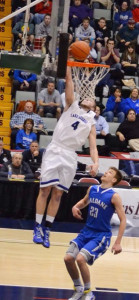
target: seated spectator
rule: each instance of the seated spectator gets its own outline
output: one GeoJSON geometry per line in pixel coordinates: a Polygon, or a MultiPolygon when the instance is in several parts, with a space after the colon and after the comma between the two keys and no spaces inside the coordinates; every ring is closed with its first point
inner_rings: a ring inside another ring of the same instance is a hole
{"type": "Polygon", "coordinates": [[[26,101],[24,108],[24,111],[22,112],[15,113],[11,119],[10,124],[10,126],[12,130],[11,137],[12,143],[12,147],[14,147],[15,139],[16,135],[18,131],[18,130],[23,128],[24,121],[27,119],[32,119],[34,122],[34,127],[40,129],[45,129],[45,126],[43,121],[39,115],[35,113],[33,113],[33,105],[30,101],[26,101]]]}
{"type": "Polygon", "coordinates": [[[95,125],[96,129],[96,133],[97,137],[101,137],[100,136],[104,138],[109,132],[109,126],[106,120],[103,116],[100,115],[101,111],[99,106],[96,106],[95,114],[96,112],[95,119],[96,123],[95,125]]]}
{"type": "Polygon", "coordinates": [[[24,129],[20,129],[17,133],[16,138],[16,149],[19,150],[25,149],[29,149],[30,145],[31,142],[36,140],[37,138],[36,134],[33,131],[34,121],[31,119],[27,119],[24,121],[23,128],[24,129]]]}
{"type": "MultiPolygon", "coordinates": [[[[13,49],[16,50],[19,45],[19,48],[22,44],[23,35],[24,27],[24,19],[22,19],[22,20],[16,23],[12,30],[12,32],[14,36],[14,42],[13,49]]],[[[30,48],[31,52],[33,49],[34,33],[34,24],[32,23],[31,16],[30,16],[28,24],[27,36],[28,38],[26,45],[30,48]]]]}
{"type": "Polygon", "coordinates": [[[13,89],[12,94],[14,98],[15,96],[15,94],[17,90],[28,91],[36,91],[36,84],[37,78],[36,74],[30,73],[31,72],[27,72],[20,70],[14,70],[13,81],[13,89]]]}
{"type": "Polygon", "coordinates": [[[139,31],[139,0],[134,0],[133,3],[132,11],[133,17],[133,18],[135,21],[136,22],[135,26],[139,31]]]}
{"type": "Polygon", "coordinates": [[[11,155],[10,151],[3,148],[4,144],[3,145],[3,141],[0,137],[0,168],[2,164],[3,166],[3,163],[7,162],[11,160],[11,155]]]}
{"type": "Polygon", "coordinates": [[[117,47],[121,49],[119,50],[122,52],[126,49],[124,48],[130,45],[130,44],[134,45],[134,46],[137,52],[137,43],[138,31],[135,27],[135,23],[134,19],[130,18],[128,21],[127,25],[121,28],[118,32],[116,36],[116,38],[118,42],[117,47]]]}
{"type": "Polygon", "coordinates": [[[97,22],[96,27],[95,25],[96,41],[96,47],[97,51],[100,51],[102,47],[102,46],[106,46],[106,43],[111,34],[109,29],[108,28],[106,23],[106,19],[103,17],[101,17],[97,22]]]}
{"type": "Polygon", "coordinates": [[[118,129],[117,130],[116,134],[120,142],[126,142],[126,144],[130,146],[131,149],[135,151],[139,151],[139,119],[136,118],[136,113],[134,109],[129,109],[128,113],[127,114],[127,119],[119,125],[118,129]]]}
{"type": "Polygon", "coordinates": [[[98,56],[96,50],[95,51],[94,46],[96,45],[91,43],[89,38],[85,38],[87,39],[84,39],[84,43],[85,42],[89,45],[90,49],[90,52],[86,60],[84,61],[86,62],[93,63],[97,63],[97,58],[98,56]]]}
{"type": "Polygon", "coordinates": [[[91,9],[90,10],[89,6],[82,4],[82,1],[80,0],[74,0],[74,4],[70,6],[69,15],[69,27],[70,25],[73,29],[74,32],[75,30],[75,28],[79,26],[82,22],[85,17],[89,18],[91,22],[90,25],[93,25],[92,19],[93,17],[93,13],[91,9]]]}
{"type": "Polygon", "coordinates": [[[7,162],[1,167],[0,172],[0,176],[3,177],[7,177],[8,179],[8,174],[10,170],[10,178],[19,180],[28,179],[33,179],[34,177],[34,176],[28,164],[22,161],[22,153],[17,152],[15,153],[14,153],[12,157],[12,161],[11,162],[7,162]]]}
{"type": "Polygon", "coordinates": [[[113,85],[115,80],[121,80],[119,79],[123,78],[123,74],[121,71],[120,56],[119,51],[116,47],[115,49],[115,43],[113,39],[111,38],[110,37],[107,41],[106,46],[101,48],[101,55],[100,60],[102,65],[103,64],[110,65],[110,72],[100,81],[98,85],[104,85],[102,84],[109,86],[109,87],[113,85]]]}
{"type": "Polygon", "coordinates": [[[53,80],[49,80],[48,83],[47,88],[46,88],[42,90],[41,91],[38,96],[38,103],[39,105],[38,110],[38,114],[41,116],[46,116],[55,117],[58,119],[60,118],[61,112],[61,98],[60,94],[55,88],[55,84],[53,80]]]}
{"type": "Polygon", "coordinates": [[[77,40],[81,40],[83,41],[87,39],[85,38],[88,38],[90,42],[90,46],[94,46],[95,44],[95,37],[96,37],[94,29],[90,26],[90,20],[89,18],[85,18],[84,17],[83,22],[84,23],[80,24],[75,33],[75,38],[77,42],[77,40]]]}
{"type": "Polygon", "coordinates": [[[37,81],[36,92],[38,96],[38,92],[39,94],[41,90],[45,88],[48,83],[49,80],[53,80],[51,81],[55,82],[57,73],[56,71],[50,69],[50,71],[46,66],[45,68],[43,65],[41,74],[37,76],[37,81]]]}
{"type": "Polygon", "coordinates": [[[35,9],[34,22],[35,24],[39,24],[43,21],[44,17],[46,14],[51,15],[52,7],[52,0],[43,0],[43,1],[35,5],[35,9]]]}
{"type": "Polygon", "coordinates": [[[134,45],[133,47],[131,43],[125,50],[122,55],[121,60],[122,69],[124,70],[125,75],[135,76],[135,74],[137,71],[138,58],[134,48],[134,45]]]}
{"type": "Polygon", "coordinates": [[[124,114],[123,109],[124,101],[125,101],[121,96],[121,89],[116,87],[114,90],[113,95],[111,95],[108,99],[106,104],[106,108],[104,110],[102,115],[106,118],[107,122],[113,122],[115,116],[116,118],[117,116],[119,124],[120,123],[123,122],[125,118],[125,112],[124,114]],[[123,106],[122,104],[123,102],[123,106]]]}
{"type": "Polygon", "coordinates": [[[109,134],[106,136],[106,143],[111,151],[112,151],[122,152],[120,151],[128,152],[129,150],[132,151],[126,147],[129,145],[130,145],[131,149],[135,151],[139,151],[139,119],[136,118],[136,112],[132,109],[130,109],[127,114],[127,118],[121,123],[117,129],[116,134],[116,136],[109,134]]]}
{"type": "Polygon", "coordinates": [[[123,109],[125,114],[127,114],[128,110],[131,109],[135,110],[136,114],[139,115],[139,90],[137,88],[133,88],[131,92],[130,97],[125,99],[123,103],[123,109]]]}
{"type": "Polygon", "coordinates": [[[112,3],[112,1],[110,0],[93,0],[89,1],[91,2],[93,8],[106,9],[111,9],[112,3]]]}
{"type": "Polygon", "coordinates": [[[114,40],[110,38],[107,41],[106,46],[101,49],[101,63],[105,63],[104,64],[110,65],[111,68],[120,69],[121,69],[120,59],[119,50],[113,46],[115,46],[114,40]]]}
{"type": "MultiPolygon", "coordinates": [[[[25,6],[26,4],[27,6],[27,0],[12,0],[12,12],[14,12],[19,9],[25,6]]],[[[13,18],[13,22],[12,26],[13,26],[18,22],[23,19],[24,15],[24,12],[22,12],[20,13],[14,17],[13,18]]],[[[30,9],[31,15],[32,20],[33,20],[34,8],[35,7],[31,7],[30,9]]],[[[34,0],[31,0],[32,3],[34,0]]]]}
{"type": "Polygon", "coordinates": [[[129,9],[127,1],[123,1],[121,4],[120,9],[115,12],[114,17],[113,24],[113,28],[114,34],[117,30],[118,32],[123,26],[127,25],[129,18],[130,18],[134,17],[132,15],[132,11],[129,9]]]}
{"type": "Polygon", "coordinates": [[[30,145],[30,147],[27,151],[26,149],[22,154],[23,154],[23,161],[27,163],[28,163],[28,166],[29,164],[31,171],[32,169],[32,171],[34,175],[36,170],[37,172],[37,169],[41,167],[42,157],[43,153],[43,149],[39,149],[39,146],[38,141],[32,141],[30,145]]]}
{"type": "MultiPolygon", "coordinates": [[[[120,0],[114,0],[114,3],[117,9],[120,10],[121,4],[121,2],[124,2],[120,0]]],[[[131,0],[126,0],[126,1],[128,5],[129,8],[131,4],[131,0]]]]}
{"type": "Polygon", "coordinates": [[[51,28],[50,24],[51,20],[51,16],[47,14],[45,15],[44,16],[43,20],[38,26],[37,24],[37,29],[35,37],[36,36],[41,37],[45,37],[46,39],[46,37],[51,35],[51,28]]]}

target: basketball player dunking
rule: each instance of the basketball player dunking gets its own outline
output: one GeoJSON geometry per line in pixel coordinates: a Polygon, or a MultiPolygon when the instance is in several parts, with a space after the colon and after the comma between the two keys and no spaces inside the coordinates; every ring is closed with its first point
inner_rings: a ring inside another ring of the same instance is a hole
{"type": "Polygon", "coordinates": [[[89,204],[88,211],[88,215],[87,219],[86,224],[80,233],[75,239],[71,241],[70,245],[65,257],[65,262],[68,272],[72,279],[74,284],[75,290],[74,295],[68,300],[94,300],[95,297],[91,291],[90,286],[90,273],[87,264],[92,265],[94,261],[106,252],[110,244],[111,236],[112,235],[111,230],[110,221],[113,214],[116,211],[120,220],[119,232],[115,242],[112,248],[112,252],[115,254],[121,253],[122,249],[120,244],[126,225],[126,219],[125,214],[120,196],[111,188],[117,184],[121,181],[122,177],[121,173],[115,167],[111,167],[101,178],[102,184],[100,185],[95,185],[89,188],[85,197],[73,206],[72,210],[73,216],[81,220],[82,218],[81,210],[89,204]],[[84,285],[84,287],[82,286],[79,275],[78,268],[79,268],[84,285]],[[77,269],[76,262],[78,266],[77,269]]]}
{"type": "Polygon", "coordinates": [[[90,175],[95,176],[98,169],[98,154],[96,146],[96,140],[95,123],[94,118],[95,114],[93,111],[95,107],[95,103],[94,100],[88,99],[81,99],[80,105],[74,98],[74,87],[72,79],[70,67],[67,67],[66,82],[66,106],[64,111],[55,128],[52,141],[47,148],[43,157],[41,169],[40,189],[36,206],[36,222],[34,230],[33,242],[43,244],[44,247],[50,247],[49,236],[50,229],[57,213],[63,191],[67,192],[72,182],[76,172],[77,166],[77,155],[75,151],[85,144],[86,139],[89,137],[90,153],[93,162],[90,168],[90,175]],[[42,229],[42,220],[46,207],[47,199],[52,189],[51,198],[48,206],[45,225],[42,229]]]}

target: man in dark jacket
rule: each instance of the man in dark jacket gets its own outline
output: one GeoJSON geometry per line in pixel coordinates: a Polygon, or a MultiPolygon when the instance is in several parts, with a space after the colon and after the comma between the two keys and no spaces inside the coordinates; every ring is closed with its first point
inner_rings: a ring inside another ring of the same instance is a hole
{"type": "Polygon", "coordinates": [[[35,170],[36,172],[38,168],[40,168],[42,160],[43,149],[39,149],[39,145],[37,141],[32,141],[30,145],[30,149],[29,150],[25,150],[23,153],[23,161],[27,163],[28,163],[29,166],[33,173],[35,173],[35,170]]]}
{"type": "Polygon", "coordinates": [[[11,159],[11,155],[10,151],[3,148],[3,142],[1,138],[0,141],[0,165],[2,165],[6,162],[10,161],[11,159]]]}
{"type": "Polygon", "coordinates": [[[127,114],[127,119],[120,124],[117,130],[116,135],[117,135],[120,142],[122,143],[126,142],[130,147],[131,149],[135,151],[139,151],[139,118],[136,118],[136,114],[135,110],[131,109],[130,109],[127,114]]]}
{"type": "Polygon", "coordinates": [[[12,161],[10,162],[5,163],[1,168],[0,171],[0,176],[3,177],[10,177],[12,179],[17,179],[21,180],[26,179],[33,179],[34,177],[34,176],[28,164],[22,161],[22,153],[20,152],[15,152],[12,157],[12,161]]]}

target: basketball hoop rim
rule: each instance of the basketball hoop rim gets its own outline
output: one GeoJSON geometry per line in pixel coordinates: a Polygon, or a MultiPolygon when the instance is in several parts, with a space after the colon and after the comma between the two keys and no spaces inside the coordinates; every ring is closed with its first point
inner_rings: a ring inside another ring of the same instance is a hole
{"type": "Polygon", "coordinates": [[[67,61],[67,66],[74,67],[82,67],[86,68],[84,67],[88,68],[101,67],[102,69],[102,67],[106,68],[110,68],[110,65],[100,64],[96,64],[81,62],[71,61],[67,61]]]}

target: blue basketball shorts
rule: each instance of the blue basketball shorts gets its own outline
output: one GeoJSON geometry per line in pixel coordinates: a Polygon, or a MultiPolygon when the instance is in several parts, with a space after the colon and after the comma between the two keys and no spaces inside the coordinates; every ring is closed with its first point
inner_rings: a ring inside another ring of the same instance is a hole
{"type": "Polygon", "coordinates": [[[78,253],[82,254],[85,258],[86,262],[90,265],[92,265],[95,260],[106,252],[110,244],[111,238],[111,233],[103,232],[104,233],[94,232],[91,235],[91,237],[87,237],[85,233],[85,232],[82,231],[75,239],[71,241],[72,248],[70,245],[68,250],[67,253],[75,258],[77,258],[74,256],[75,252],[77,257],[78,253]],[[72,252],[73,244],[76,245],[76,252],[75,249],[73,254],[72,252]],[[78,248],[78,252],[77,250],[78,248]]]}

